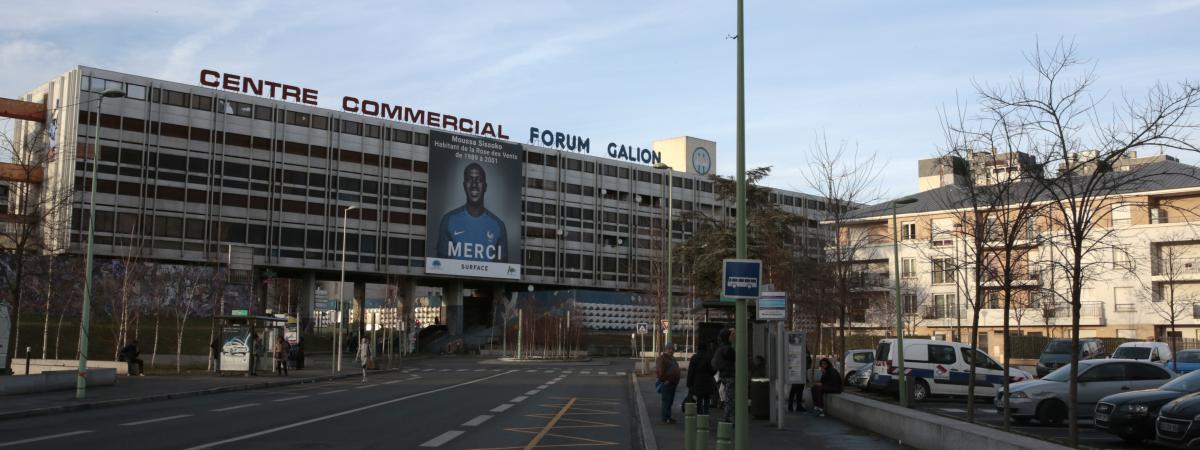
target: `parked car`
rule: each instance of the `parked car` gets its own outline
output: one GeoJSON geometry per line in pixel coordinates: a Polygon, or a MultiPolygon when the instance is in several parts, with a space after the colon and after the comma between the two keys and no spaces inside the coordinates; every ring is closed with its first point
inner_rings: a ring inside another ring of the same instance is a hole
{"type": "Polygon", "coordinates": [[[1174,354],[1174,357],[1166,361],[1163,365],[1179,374],[1185,374],[1200,369],[1200,350],[1183,350],[1174,354]]]}
{"type": "MultiPolygon", "coordinates": [[[[931,395],[967,395],[971,361],[976,365],[976,396],[994,396],[997,386],[1003,385],[1003,378],[1006,374],[1002,366],[985,353],[975,349],[973,355],[970,345],[961,343],[938,340],[906,339],[904,343],[904,367],[913,379],[912,399],[918,401],[926,399],[931,395]]],[[[876,352],[870,389],[896,390],[898,383],[898,368],[895,339],[882,339],[876,352]]],[[[1032,374],[1012,366],[1007,373],[1011,383],[1032,379],[1032,374]]]]}
{"type": "Polygon", "coordinates": [[[1132,359],[1140,361],[1146,361],[1154,363],[1162,364],[1172,357],[1171,352],[1171,347],[1165,342],[1159,342],[1145,341],[1143,342],[1127,342],[1118,346],[1108,358],[1117,359],[1132,359]]]}
{"type": "Polygon", "coordinates": [[[1181,397],[1165,404],[1160,410],[1156,423],[1156,437],[1159,442],[1168,444],[1185,445],[1190,449],[1200,445],[1200,421],[1196,420],[1200,410],[1200,393],[1193,393],[1181,397]]]}
{"type": "MultiPolygon", "coordinates": [[[[1157,364],[1139,361],[1116,359],[1094,359],[1079,362],[1077,390],[1078,417],[1091,417],[1098,402],[1103,398],[1116,393],[1158,388],[1178,375],[1157,364]]],[[[1061,424],[1067,419],[1070,363],[1039,379],[1011,384],[1009,398],[1011,415],[1017,423],[1026,423],[1035,417],[1041,424],[1052,425],[1061,424]]],[[[993,400],[998,412],[1003,412],[1003,392],[999,392],[993,400]]]]}
{"type": "Polygon", "coordinates": [[[870,391],[870,381],[873,371],[872,365],[858,370],[848,384],[859,388],[864,391],[870,391]]]}
{"type": "MultiPolygon", "coordinates": [[[[1072,344],[1071,339],[1056,339],[1049,341],[1040,355],[1036,370],[1038,377],[1043,377],[1055,370],[1069,363],[1072,344]]],[[[1105,353],[1103,340],[1089,338],[1079,340],[1079,361],[1101,357],[1105,353]]]]}
{"type": "Polygon", "coordinates": [[[1195,372],[1172,380],[1155,389],[1119,393],[1102,398],[1095,408],[1094,416],[1095,428],[1115,434],[1130,443],[1155,438],[1155,422],[1163,405],[1183,396],[1200,391],[1200,372],[1195,372]]]}
{"type": "Polygon", "coordinates": [[[854,349],[845,352],[843,359],[844,363],[844,368],[843,373],[845,377],[846,384],[850,384],[853,377],[864,368],[870,369],[874,361],[874,350],[870,349],[854,349]]]}

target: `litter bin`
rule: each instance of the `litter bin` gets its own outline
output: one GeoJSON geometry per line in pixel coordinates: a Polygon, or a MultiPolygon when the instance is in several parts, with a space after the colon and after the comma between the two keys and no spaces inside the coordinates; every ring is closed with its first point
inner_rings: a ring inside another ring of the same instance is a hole
{"type": "Polygon", "coordinates": [[[770,394],[770,378],[752,378],[750,381],[750,413],[755,419],[766,420],[770,418],[769,394],[770,394]]]}

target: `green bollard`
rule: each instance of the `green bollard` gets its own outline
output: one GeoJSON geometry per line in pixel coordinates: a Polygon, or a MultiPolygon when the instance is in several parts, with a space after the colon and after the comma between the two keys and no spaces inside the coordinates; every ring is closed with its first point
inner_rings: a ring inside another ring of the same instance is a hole
{"type": "Polygon", "coordinates": [[[733,450],[732,435],[733,437],[733,424],[729,422],[718,422],[717,435],[716,450],[733,450]]]}
{"type": "Polygon", "coordinates": [[[693,402],[684,403],[684,450],[693,450],[695,446],[696,412],[696,404],[693,402]]]}
{"type": "Polygon", "coordinates": [[[708,439],[709,435],[708,431],[709,417],[708,415],[697,415],[695,421],[696,425],[695,440],[695,446],[693,450],[707,450],[708,439]]]}

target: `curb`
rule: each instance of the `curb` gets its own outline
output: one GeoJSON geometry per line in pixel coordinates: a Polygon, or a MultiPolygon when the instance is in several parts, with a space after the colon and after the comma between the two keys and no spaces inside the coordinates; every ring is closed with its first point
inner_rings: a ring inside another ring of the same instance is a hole
{"type": "Polygon", "coordinates": [[[639,422],[638,420],[640,434],[644,450],[658,450],[656,439],[652,431],[647,410],[639,389],[637,379],[635,374],[631,373],[630,378],[632,393],[635,399],[636,404],[639,416],[639,422]]]}
{"type": "MultiPolygon", "coordinates": [[[[273,381],[217,387],[193,391],[177,392],[138,397],[83,403],[0,413],[0,420],[4,420],[39,416],[141,403],[173,399],[177,399],[232,392],[261,389],[334,380],[359,376],[359,373],[346,373],[348,374],[333,375],[287,380],[273,381]]],[[[401,368],[379,370],[372,373],[391,373],[401,368]]]]}

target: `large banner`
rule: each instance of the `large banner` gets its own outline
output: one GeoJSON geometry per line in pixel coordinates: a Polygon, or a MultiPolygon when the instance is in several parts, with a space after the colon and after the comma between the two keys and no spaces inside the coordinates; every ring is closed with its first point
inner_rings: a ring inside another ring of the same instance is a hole
{"type": "Polygon", "coordinates": [[[430,130],[428,210],[428,229],[426,243],[426,273],[430,274],[510,279],[519,279],[521,274],[521,202],[523,149],[519,144],[430,130]]]}

